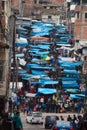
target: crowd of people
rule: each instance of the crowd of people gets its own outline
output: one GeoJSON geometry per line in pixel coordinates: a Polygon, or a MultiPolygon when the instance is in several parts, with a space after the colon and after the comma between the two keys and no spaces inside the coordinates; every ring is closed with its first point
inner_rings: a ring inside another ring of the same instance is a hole
{"type": "MultiPolygon", "coordinates": [[[[57,90],[57,94],[45,95],[36,96],[32,98],[28,97],[26,97],[26,92],[31,93],[37,93],[38,89],[38,88],[43,87],[39,85],[41,84],[33,84],[32,81],[30,85],[29,82],[30,81],[22,80],[22,75],[18,75],[18,80],[22,81],[23,85],[23,87],[15,93],[17,94],[16,97],[11,97],[9,100],[9,113],[14,113],[14,115],[11,119],[14,123],[15,130],[19,130],[23,127],[20,116],[18,110],[19,110],[24,113],[28,113],[27,114],[31,111],[37,111],[53,113],[56,112],[56,113],[75,112],[79,114],[85,112],[83,111],[84,107],[84,100],[83,98],[79,99],[73,99],[70,97],[70,93],[66,92],[65,91],[62,86],[62,84],[61,77],[62,79],[63,75],[61,75],[64,68],[59,66],[58,59],[59,55],[60,57],[62,56],[72,58],[74,58],[75,61],[79,61],[81,60],[79,56],[75,55],[74,54],[74,50],[71,50],[70,51],[59,46],[55,43],[61,40],[61,37],[57,37],[57,39],[53,38],[54,36],[53,32],[52,35],[50,35],[51,38],[49,42],[53,43],[50,46],[49,55],[47,56],[51,59],[47,62],[45,61],[43,56],[39,55],[38,58],[39,63],[42,61],[46,62],[46,65],[48,65],[48,67],[54,67],[57,69],[53,69],[45,70],[45,71],[48,77],[53,81],[55,80],[58,81],[58,84],[54,85],[55,84],[50,85],[50,88],[54,88],[57,90]],[[15,121],[16,119],[19,123],[18,122],[15,126],[15,121]]],[[[46,41],[32,41],[32,37],[31,39],[27,39],[28,43],[28,46],[17,46],[16,49],[16,53],[19,54],[23,54],[22,60],[24,61],[25,65],[24,64],[20,64],[20,58],[16,59],[18,60],[18,64],[22,69],[23,70],[27,71],[27,74],[32,74],[32,69],[26,67],[27,65],[32,63],[32,59],[38,57],[34,57],[34,53],[32,51],[31,53],[32,47],[30,46],[34,45],[36,46],[46,41]]],[[[73,37],[69,37],[68,42],[69,43],[71,47],[69,48],[71,49],[75,46],[74,45],[73,37]]],[[[74,120],[75,125],[79,124],[78,121],[79,118],[79,122],[80,122],[80,118],[78,116],[78,118],[70,119],[70,117],[69,116],[67,120],[74,120]]],[[[79,72],[81,72],[82,66],[77,66],[75,69],[79,72]]],[[[5,116],[5,120],[2,120],[2,125],[7,119],[8,116],[9,118],[9,114],[7,115],[3,115],[4,118],[5,116]]],[[[11,80],[13,80],[14,75],[14,71],[12,72],[11,73],[11,80]]],[[[66,32],[64,32],[65,35],[69,34],[66,29],[66,32]]],[[[78,78],[76,82],[79,84],[80,84],[80,82],[78,78]]],[[[80,93],[82,89],[78,89],[78,93],[80,93]]],[[[3,126],[1,130],[5,130],[3,126]]],[[[44,52],[44,49],[39,50],[44,52]]],[[[10,130],[10,127],[9,129],[6,130],[10,130]]],[[[13,63],[12,66],[14,66],[13,63]]],[[[33,79],[34,81],[36,80],[34,79],[33,79]]],[[[46,42],[48,42],[47,40],[46,42]]],[[[46,87],[48,87],[47,85],[46,87]]],[[[35,49],[34,50],[35,52],[35,49]]],[[[61,118],[62,120],[62,117],[61,118]]]]}
{"type": "Polygon", "coordinates": [[[54,98],[53,100],[54,97],[45,97],[41,96],[43,97],[32,99],[33,98],[29,99],[31,98],[25,98],[25,100],[22,105],[21,108],[22,111],[25,112],[27,111],[28,114],[28,111],[32,110],[33,111],[39,111],[46,112],[55,113],[53,112],[57,113],[74,112],[79,114],[84,112],[84,104],[83,100],[80,99],[78,102],[78,100],[76,101],[72,100],[72,99],[67,101],[66,98],[65,99],[64,97],[65,101],[60,102],[58,98],[57,102],[54,98]]]}
{"type": "Polygon", "coordinates": [[[22,130],[23,128],[23,123],[20,115],[20,111],[16,110],[18,111],[15,111],[15,113],[11,113],[7,112],[2,113],[2,115],[0,119],[0,130],[22,130]],[[13,114],[13,115],[12,116],[12,114],[13,114]]]}

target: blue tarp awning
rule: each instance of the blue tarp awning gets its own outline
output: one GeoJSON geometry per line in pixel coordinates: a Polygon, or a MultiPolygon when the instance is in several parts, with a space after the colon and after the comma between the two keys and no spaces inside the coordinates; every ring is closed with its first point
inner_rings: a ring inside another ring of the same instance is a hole
{"type": "Polygon", "coordinates": [[[48,88],[38,88],[38,93],[46,95],[51,94],[55,94],[56,93],[56,89],[48,88]]]}
{"type": "Polygon", "coordinates": [[[22,46],[28,46],[28,43],[24,42],[16,42],[16,45],[17,47],[22,46]]]}
{"type": "Polygon", "coordinates": [[[76,81],[76,78],[72,78],[71,76],[71,78],[67,77],[69,78],[65,77],[62,77],[62,81],[76,81]]]}
{"type": "Polygon", "coordinates": [[[18,74],[23,74],[28,72],[25,70],[18,70],[18,74]]]}
{"type": "Polygon", "coordinates": [[[79,84],[75,81],[62,81],[62,87],[65,88],[79,88],[79,84]]]}
{"type": "Polygon", "coordinates": [[[37,70],[37,71],[40,70],[46,70],[55,69],[55,67],[49,66],[31,66],[31,68],[37,70]]]}
{"type": "Polygon", "coordinates": [[[45,55],[49,54],[49,51],[36,51],[36,54],[39,55],[45,55]]]}
{"type": "Polygon", "coordinates": [[[63,67],[67,69],[75,69],[75,65],[68,63],[64,63],[60,64],[60,67],[63,67]]]}
{"type": "Polygon", "coordinates": [[[26,67],[27,69],[32,67],[33,66],[38,67],[36,66],[40,67],[40,65],[38,64],[27,64],[26,67]]]}
{"type": "Polygon", "coordinates": [[[46,73],[44,71],[40,70],[31,70],[32,72],[32,74],[37,75],[46,75],[46,73]]]}
{"type": "Polygon", "coordinates": [[[70,68],[75,69],[76,66],[82,66],[83,62],[82,61],[74,62],[65,62],[59,59],[58,58],[58,62],[61,67],[70,68]]]}
{"type": "Polygon", "coordinates": [[[79,74],[77,70],[73,70],[65,69],[62,71],[65,73],[75,74],[79,74]]]}
{"type": "Polygon", "coordinates": [[[58,81],[48,80],[43,80],[42,83],[42,85],[47,85],[58,84],[58,81]]]}
{"type": "Polygon", "coordinates": [[[85,95],[83,94],[70,94],[70,97],[76,99],[80,99],[85,97],[85,95]]]}

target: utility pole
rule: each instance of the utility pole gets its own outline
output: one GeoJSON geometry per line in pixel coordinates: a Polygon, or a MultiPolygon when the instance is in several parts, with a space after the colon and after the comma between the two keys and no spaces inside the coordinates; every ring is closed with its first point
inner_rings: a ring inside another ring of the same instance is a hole
{"type": "Polygon", "coordinates": [[[16,66],[15,57],[15,23],[16,19],[15,15],[11,15],[9,18],[9,41],[10,45],[9,56],[9,65],[11,69],[11,57],[13,54],[13,68],[14,66],[13,73],[13,81],[12,88],[14,91],[14,87],[15,75],[15,64],[16,66]]]}

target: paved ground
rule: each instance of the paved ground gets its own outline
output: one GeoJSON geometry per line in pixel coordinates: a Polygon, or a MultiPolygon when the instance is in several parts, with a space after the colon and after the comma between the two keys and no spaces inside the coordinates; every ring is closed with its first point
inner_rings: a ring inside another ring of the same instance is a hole
{"type": "MultiPolygon", "coordinates": [[[[23,129],[26,130],[30,130],[28,129],[33,130],[45,130],[43,126],[44,125],[31,125],[26,123],[26,115],[22,113],[21,112],[21,116],[23,124],[23,129]]],[[[67,118],[68,115],[71,115],[71,118],[74,114],[77,115],[79,114],[75,113],[43,113],[43,117],[45,120],[45,116],[48,115],[57,115],[59,118],[61,115],[65,118],[63,119],[67,118]]]]}

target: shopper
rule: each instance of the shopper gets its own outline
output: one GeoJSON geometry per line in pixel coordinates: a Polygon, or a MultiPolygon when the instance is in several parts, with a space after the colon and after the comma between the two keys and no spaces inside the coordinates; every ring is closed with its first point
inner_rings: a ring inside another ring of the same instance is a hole
{"type": "Polygon", "coordinates": [[[21,112],[17,111],[13,118],[14,130],[22,130],[23,129],[23,125],[21,120],[20,113],[21,112]]]}

